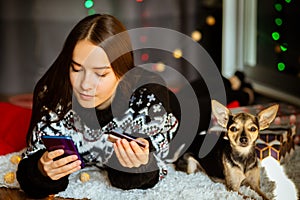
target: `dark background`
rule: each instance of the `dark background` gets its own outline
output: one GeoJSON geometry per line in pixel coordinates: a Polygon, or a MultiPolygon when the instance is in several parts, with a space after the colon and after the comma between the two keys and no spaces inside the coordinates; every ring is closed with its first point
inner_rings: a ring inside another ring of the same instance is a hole
{"type": "MultiPolygon", "coordinates": [[[[64,41],[71,28],[82,18],[88,15],[90,11],[84,5],[85,0],[28,0],[24,1],[14,0],[6,1],[0,0],[0,96],[7,96],[25,93],[31,93],[36,82],[52,63],[60,51],[64,41]]],[[[162,27],[178,31],[189,36],[196,30],[202,33],[202,38],[199,42],[210,55],[218,68],[222,70],[222,10],[223,0],[139,0],[94,0],[93,10],[98,13],[108,13],[114,15],[119,19],[130,29],[141,27],[162,27]],[[211,25],[207,24],[206,20],[209,15],[215,19],[215,24],[211,25]]],[[[257,67],[245,67],[245,72],[252,81],[295,96],[300,97],[299,77],[300,65],[300,43],[298,39],[300,32],[298,28],[300,1],[293,0],[289,3],[283,0],[270,0],[266,1],[258,1],[257,36],[257,67]],[[281,43],[287,43],[289,49],[285,52],[275,52],[275,46],[281,43]],[[275,29],[282,34],[280,41],[272,40],[271,34],[275,29]],[[286,65],[286,69],[278,72],[276,64],[282,60],[286,65]],[[274,23],[275,17],[281,17],[284,24],[278,28],[274,23]],[[283,4],[283,10],[279,13],[273,8],[276,3],[283,4]]],[[[151,61],[169,63],[179,71],[185,74],[189,80],[194,79],[193,74],[187,70],[186,63],[180,59],[176,61],[169,53],[156,52],[152,50],[145,50],[136,54],[136,63],[141,64],[151,61]],[[146,53],[150,57],[144,61],[141,56],[146,53]]]]}

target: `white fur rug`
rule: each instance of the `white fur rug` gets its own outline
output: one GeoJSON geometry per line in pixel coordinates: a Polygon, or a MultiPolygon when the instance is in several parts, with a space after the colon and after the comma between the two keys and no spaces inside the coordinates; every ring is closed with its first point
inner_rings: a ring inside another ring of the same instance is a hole
{"type": "MultiPolygon", "coordinates": [[[[235,200],[240,200],[244,199],[237,192],[227,191],[223,184],[213,182],[205,175],[200,173],[189,175],[182,172],[178,172],[173,170],[172,166],[169,166],[170,170],[168,176],[153,188],[145,190],[133,190],[125,191],[115,188],[110,185],[105,172],[99,172],[99,170],[95,168],[86,168],[77,173],[72,174],[70,177],[70,183],[66,191],[59,193],[58,196],[68,198],[73,198],[78,199],[85,198],[93,200],[115,200],[119,199],[126,200],[142,199],[149,200],[172,199],[186,199],[190,200],[197,199],[209,200],[214,199],[218,199],[222,200],[226,199],[235,200]],[[79,177],[84,171],[90,175],[90,180],[86,182],[81,182],[79,177]]],[[[283,185],[277,182],[267,168],[262,168],[261,173],[261,189],[271,198],[280,200],[293,190],[289,189],[296,186],[283,185]],[[282,192],[281,196],[276,193],[276,190],[282,192]]],[[[21,151],[3,156],[0,156],[0,187],[19,188],[19,186],[16,180],[9,184],[4,181],[4,176],[9,172],[15,173],[17,166],[10,161],[12,157],[20,155],[21,151]]],[[[293,180],[299,191],[300,175],[300,147],[296,147],[296,150],[288,162],[281,166],[276,167],[285,167],[287,173],[293,180]]],[[[254,199],[261,199],[255,192],[248,187],[243,186],[240,191],[244,194],[254,199]]],[[[289,200],[294,198],[283,198],[289,200]]],[[[275,168],[272,166],[268,168],[275,168]]],[[[293,195],[296,200],[295,194],[293,195]]]]}

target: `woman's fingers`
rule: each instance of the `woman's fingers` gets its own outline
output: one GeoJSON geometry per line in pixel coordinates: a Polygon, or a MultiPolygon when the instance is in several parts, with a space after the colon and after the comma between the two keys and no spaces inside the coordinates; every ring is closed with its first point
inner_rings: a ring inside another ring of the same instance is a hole
{"type": "Polygon", "coordinates": [[[59,168],[66,165],[67,164],[74,161],[78,160],[78,157],[75,155],[69,155],[71,156],[67,156],[59,159],[60,160],[54,160],[56,161],[52,162],[51,167],[54,168],[59,168]]]}
{"type": "Polygon", "coordinates": [[[117,158],[118,157],[120,161],[120,162],[124,167],[128,167],[130,168],[135,166],[135,163],[137,163],[136,159],[137,159],[129,144],[127,140],[123,139],[122,140],[118,140],[116,143],[117,148],[118,152],[117,158]]]}
{"type": "Polygon", "coordinates": [[[63,155],[64,151],[65,150],[59,149],[57,150],[55,150],[50,152],[46,151],[41,158],[41,162],[44,163],[52,162],[54,158],[58,157],[62,155],[63,155]]]}
{"type": "Polygon", "coordinates": [[[140,162],[142,164],[147,164],[149,159],[149,145],[148,141],[142,138],[138,138],[138,140],[139,140],[145,144],[146,144],[145,148],[141,148],[136,142],[132,141],[131,140],[130,145],[134,152],[137,158],[140,162]]]}
{"type": "Polygon", "coordinates": [[[121,148],[117,146],[117,142],[114,143],[114,148],[116,155],[116,156],[118,159],[120,163],[123,167],[129,167],[128,163],[127,165],[126,163],[123,159],[122,157],[119,149],[121,148]]]}
{"type": "Polygon", "coordinates": [[[147,140],[143,138],[138,138],[135,140],[138,140],[142,142],[144,145],[145,143],[145,147],[139,149],[142,149],[144,153],[149,151],[149,144],[148,140],[147,140]]]}
{"type": "Polygon", "coordinates": [[[80,165],[78,166],[73,168],[65,172],[63,172],[59,174],[55,174],[52,176],[52,180],[57,180],[63,177],[73,173],[81,169],[80,165]]]}
{"type": "MultiPolygon", "coordinates": [[[[48,176],[52,178],[50,179],[57,180],[63,177],[81,169],[81,165],[80,167],[81,162],[79,159],[68,164],[66,164],[57,168],[54,168],[50,171],[49,172],[48,176]]],[[[54,163],[58,161],[53,162],[54,163]]],[[[62,160],[61,158],[60,160],[62,160]]]]}
{"type": "Polygon", "coordinates": [[[132,167],[138,167],[143,164],[147,164],[149,159],[149,147],[148,149],[149,144],[147,140],[140,138],[140,142],[141,141],[146,144],[146,148],[141,147],[134,141],[128,142],[126,139],[118,140],[114,145],[116,155],[122,166],[131,168],[132,167]]]}
{"type": "Polygon", "coordinates": [[[64,154],[64,150],[62,149],[58,149],[53,151],[48,152],[48,156],[47,156],[49,160],[52,160],[64,154]]]}
{"type": "Polygon", "coordinates": [[[39,164],[39,168],[42,173],[46,176],[49,176],[52,180],[56,180],[62,177],[72,173],[82,168],[80,166],[81,162],[76,155],[72,155],[64,157],[58,160],[52,160],[58,157],[63,155],[64,151],[60,149],[61,150],[57,150],[49,152],[46,151],[41,158],[39,164]]]}

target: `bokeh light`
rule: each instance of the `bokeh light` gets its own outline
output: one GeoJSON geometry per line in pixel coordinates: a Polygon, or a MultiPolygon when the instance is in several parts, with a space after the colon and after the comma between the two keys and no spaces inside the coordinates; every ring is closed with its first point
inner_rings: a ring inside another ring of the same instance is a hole
{"type": "Polygon", "coordinates": [[[278,3],[277,2],[274,6],[275,8],[278,12],[282,11],[282,5],[278,3]]]}
{"type": "Polygon", "coordinates": [[[95,9],[89,9],[88,11],[88,15],[92,15],[96,13],[95,9]]]}
{"type": "Polygon", "coordinates": [[[145,43],[147,42],[147,36],[143,35],[141,36],[140,37],[140,42],[145,43]]]}
{"type": "Polygon", "coordinates": [[[159,62],[154,65],[154,70],[160,72],[161,72],[165,71],[165,67],[166,67],[164,63],[163,62],[159,62]]]}
{"type": "Polygon", "coordinates": [[[281,18],[277,18],[275,19],[275,23],[277,26],[281,26],[282,24],[283,23],[281,18]]]}
{"type": "Polygon", "coordinates": [[[286,52],[288,48],[288,44],[286,43],[284,43],[281,45],[280,46],[281,51],[285,52],[285,50],[286,52]]]}
{"type": "Polygon", "coordinates": [[[278,70],[281,71],[285,70],[285,64],[283,62],[279,62],[277,65],[278,70]]]}
{"type": "Polygon", "coordinates": [[[274,50],[276,53],[280,53],[281,51],[280,45],[276,44],[278,45],[275,45],[274,50]]]}
{"type": "Polygon", "coordinates": [[[193,40],[198,42],[199,41],[202,39],[202,33],[198,31],[193,31],[191,35],[191,36],[193,40]]]}
{"type": "Polygon", "coordinates": [[[174,58],[178,59],[182,57],[182,51],[179,49],[175,49],[173,52],[173,54],[174,58]]]}
{"type": "Polygon", "coordinates": [[[211,16],[207,16],[206,21],[207,24],[211,26],[215,25],[216,21],[214,17],[210,15],[211,16]]]}
{"type": "Polygon", "coordinates": [[[92,0],[86,0],[84,4],[84,6],[88,9],[92,7],[93,7],[94,3],[92,0]]]}
{"type": "Polygon", "coordinates": [[[144,61],[148,61],[149,57],[149,54],[147,53],[143,53],[141,56],[141,60],[144,61]]]}
{"type": "Polygon", "coordinates": [[[275,31],[275,32],[272,33],[272,38],[277,41],[278,39],[279,41],[280,35],[279,33],[275,31]]]}

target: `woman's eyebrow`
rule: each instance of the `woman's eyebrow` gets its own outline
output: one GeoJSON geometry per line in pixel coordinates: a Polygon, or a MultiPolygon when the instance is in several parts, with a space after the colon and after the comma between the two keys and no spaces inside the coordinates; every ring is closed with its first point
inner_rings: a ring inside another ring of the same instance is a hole
{"type": "Polygon", "coordinates": [[[72,63],[79,66],[83,66],[82,65],[78,63],[73,60],[71,60],[72,63]]]}
{"type": "MultiPolygon", "coordinates": [[[[107,69],[111,67],[108,65],[107,66],[95,67],[92,68],[94,69],[107,69]]],[[[82,67],[84,66],[80,64],[73,60],[71,60],[72,63],[81,67],[82,67]]]]}
{"type": "Polygon", "coordinates": [[[92,68],[97,70],[98,69],[109,69],[111,67],[109,66],[102,66],[100,67],[94,67],[92,68]]]}

